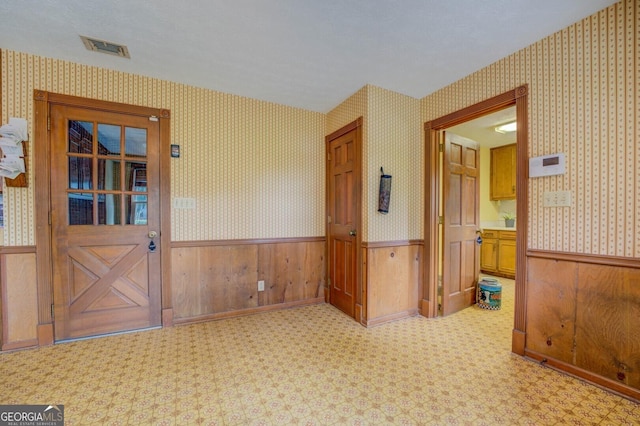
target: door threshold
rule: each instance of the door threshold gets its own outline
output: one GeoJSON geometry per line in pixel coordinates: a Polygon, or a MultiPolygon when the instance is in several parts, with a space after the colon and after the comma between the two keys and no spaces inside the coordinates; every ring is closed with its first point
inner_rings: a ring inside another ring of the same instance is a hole
{"type": "Polygon", "coordinates": [[[136,333],[138,332],[159,329],[163,328],[160,324],[159,326],[155,326],[144,328],[129,330],[122,331],[109,333],[100,334],[96,335],[79,337],[66,339],[56,340],[55,339],[54,344],[75,342],[77,341],[90,340],[105,337],[136,333]]]}

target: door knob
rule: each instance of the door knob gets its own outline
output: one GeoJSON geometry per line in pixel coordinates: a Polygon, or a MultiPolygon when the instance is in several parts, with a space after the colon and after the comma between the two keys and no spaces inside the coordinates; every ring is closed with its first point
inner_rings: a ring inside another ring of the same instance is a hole
{"type": "Polygon", "coordinates": [[[148,236],[151,239],[155,238],[157,236],[157,232],[155,231],[149,231],[148,236]]]}
{"type": "Polygon", "coordinates": [[[350,232],[349,230],[349,235],[352,236],[356,236],[356,230],[351,230],[350,232]]]}

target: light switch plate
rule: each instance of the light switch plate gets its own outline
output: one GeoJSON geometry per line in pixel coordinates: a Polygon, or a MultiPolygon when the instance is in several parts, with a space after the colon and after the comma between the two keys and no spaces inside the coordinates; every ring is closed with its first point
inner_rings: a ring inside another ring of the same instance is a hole
{"type": "Polygon", "coordinates": [[[570,191],[548,191],[543,193],[543,207],[570,207],[572,204],[572,196],[570,191]]]}
{"type": "Polygon", "coordinates": [[[177,197],[173,199],[173,207],[176,209],[195,209],[196,205],[195,199],[193,198],[179,198],[177,197]]]}

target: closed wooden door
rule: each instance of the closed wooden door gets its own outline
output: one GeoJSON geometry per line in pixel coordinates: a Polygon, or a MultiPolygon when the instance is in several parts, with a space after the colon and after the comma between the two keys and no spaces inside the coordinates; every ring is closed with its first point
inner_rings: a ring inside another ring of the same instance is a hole
{"type": "Polygon", "coordinates": [[[330,303],[350,316],[355,318],[355,312],[357,281],[357,258],[358,242],[360,182],[359,175],[359,129],[354,129],[336,138],[327,141],[327,187],[328,209],[328,244],[330,303]]]}
{"type": "Polygon", "coordinates": [[[444,204],[443,227],[443,279],[442,314],[447,315],[458,311],[475,303],[476,288],[480,261],[480,250],[476,240],[480,229],[479,218],[479,147],[476,142],[456,135],[445,133],[444,142],[443,177],[444,204]]]}
{"type": "Polygon", "coordinates": [[[150,327],[161,324],[161,286],[159,220],[159,124],[148,117],[100,111],[61,105],[51,105],[51,205],[55,340],[61,340],[150,327]]]}

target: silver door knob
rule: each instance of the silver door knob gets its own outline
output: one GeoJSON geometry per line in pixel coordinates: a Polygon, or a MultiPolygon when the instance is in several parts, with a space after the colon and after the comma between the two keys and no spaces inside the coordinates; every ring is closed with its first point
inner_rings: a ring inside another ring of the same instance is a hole
{"type": "Polygon", "coordinates": [[[148,236],[151,239],[155,238],[157,236],[157,232],[155,231],[149,231],[148,236]]]}
{"type": "Polygon", "coordinates": [[[356,230],[351,230],[349,233],[350,236],[356,236],[356,230]]]}

